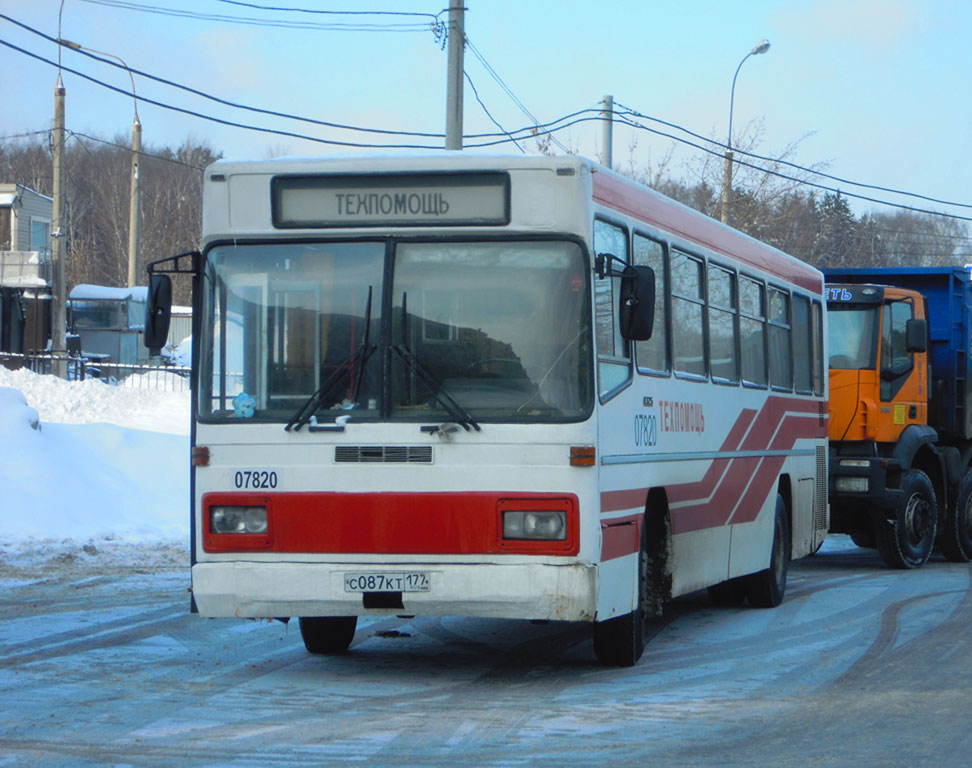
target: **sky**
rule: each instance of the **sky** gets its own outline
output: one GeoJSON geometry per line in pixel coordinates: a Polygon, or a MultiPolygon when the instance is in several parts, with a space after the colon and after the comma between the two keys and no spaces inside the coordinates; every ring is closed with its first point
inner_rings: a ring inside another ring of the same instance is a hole
{"type": "MultiPolygon", "coordinates": [[[[792,147],[789,161],[825,170],[845,181],[817,179],[822,185],[883,200],[972,218],[969,159],[972,149],[972,101],[967,96],[972,79],[972,3],[964,0],[611,0],[595,3],[566,0],[466,0],[464,133],[512,131],[597,107],[605,94],[617,104],[716,141],[709,144],[653,122],[649,125],[721,152],[728,128],[733,76],[741,62],[732,105],[733,143],[773,157],[792,147]],[[964,207],[856,187],[848,182],[876,185],[954,203],[964,207]],[[767,54],[745,57],[764,38],[772,44],[767,54]]],[[[431,25],[447,19],[443,0],[363,0],[359,2],[251,0],[251,4],[309,9],[410,12],[417,16],[340,16],[264,10],[222,0],[4,0],[0,12],[49,36],[60,37],[120,58],[131,67],[237,103],[343,125],[438,134],[445,131],[447,54],[431,25]],[[197,14],[261,21],[261,25],[197,18],[197,14]],[[297,29],[264,25],[268,21],[320,25],[297,29]],[[327,25],[352,25],[355,29],[323,29],[327,25]],[[180,16],[145,11],[167,8],[180,16]]],[[[284,154],[312,155],[367,151],[222,125],[141,102],[138,109],[146,148],[201,141],[230,158],[259,158],[284,154]]],[[[74,132],[128,143],[134,109],[128,73],[63,48],[62,64],[117,87],[117,94],[65,70],[67,128],[74,132]]],[[[0,69],[5,75],[0,137],[47,130],[52,122],[55,67],[0,45],[0,69]]],[[[137,95],[226,120],[339,142],[443,144],[440,137],[399,137],[342,130],[233,109],[136,76],[137,95]]],[[[637,128],[614,126],[613,165],[623,170],[663,169],[669,175],[691,182],[703,152],[637,128]]],[[[587,120],[557,132],[553,152],[569,151],[598,158],[603,148],[601,123],[587,120]]],[[[59,46],[0,18],[0,40],[55,62],[59,46]]],[[[853,201],[855,211],[894,211],[867,201],[853,201]]],[[[521,148],[534,153],[537,142],[527,139],[521,148]]],[[[520,151],[508,142],[499,151],[520,151]]]]}

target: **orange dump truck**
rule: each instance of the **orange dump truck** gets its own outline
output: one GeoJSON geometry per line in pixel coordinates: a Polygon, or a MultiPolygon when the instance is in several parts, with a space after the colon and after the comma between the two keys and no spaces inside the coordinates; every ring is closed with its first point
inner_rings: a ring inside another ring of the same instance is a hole
{"type": "Polygon", "coordinates": [[[860,547],[876,547],[889,567],[912,568],[924,565],[936,547],[952,561],[965,562],[972,558],[972,401],[970,397],[970,324],[972,320],[972,281],[966,268],[927,268],[825,269],[827,288],[830,395],[829,418],[829,494],[832,532],[849,534],[860,547]]]}

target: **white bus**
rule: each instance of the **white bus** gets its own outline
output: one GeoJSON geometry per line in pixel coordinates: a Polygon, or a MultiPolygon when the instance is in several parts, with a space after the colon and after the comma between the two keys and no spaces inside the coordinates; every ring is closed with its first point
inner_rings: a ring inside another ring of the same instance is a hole
{"type": "Polygon", "coordinates": [[[490,156],[448,152],[424,155],[218,162],[205,171],[202,250],[151,264],[148,336],[164,334],[170,272],[193,273],[192,608],[207,617],[299,617],[303,642],[311,653],[343,653],[352,641],[358,616],[451,615],[587,622],[593,626],[594,653],[607,664],[632,665],[643,652],[646,619],[659,615],[666,600],[705,587],[718,603],[776,606],[784,595],[788,561],[818,549],[828,531],[823,279],[819,271],[588,160],[575,157],[490,156]]]}

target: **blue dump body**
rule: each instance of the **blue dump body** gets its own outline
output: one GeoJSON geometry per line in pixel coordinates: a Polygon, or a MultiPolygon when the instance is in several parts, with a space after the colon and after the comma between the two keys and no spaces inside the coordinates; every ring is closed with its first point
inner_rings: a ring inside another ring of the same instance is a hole
{"type": "Polygon", "coordinates": [[[970,314],[972,310],[972,286],[969,269],[949,267],[896,267],[892,268],[836,268],[823,270],[827,282],[894,286],[919,292],[926,298],[930,341],[928,356],[932,373],[931,396],[929,404],[929,424],[937,430],[941,440],[948,441],[972,438],[972,402],[968,385],[972,352],[970,337],[970,314]]]}

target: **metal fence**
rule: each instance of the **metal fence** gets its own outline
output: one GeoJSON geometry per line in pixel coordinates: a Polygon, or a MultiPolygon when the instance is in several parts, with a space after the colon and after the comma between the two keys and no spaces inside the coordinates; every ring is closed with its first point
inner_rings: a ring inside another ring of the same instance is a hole
{"type": "Polygon", "coordinates": [[[33,355],[0,352],[0,364],[12,370],[26,368],[38,374],[51,375],[63,361],[67,380],[97,379],[109,385],[129,388],[179,392],[189,389],[190,367],[159,364],[130,364],[114,363],[80,357],[47,354],[33,355]]]}

